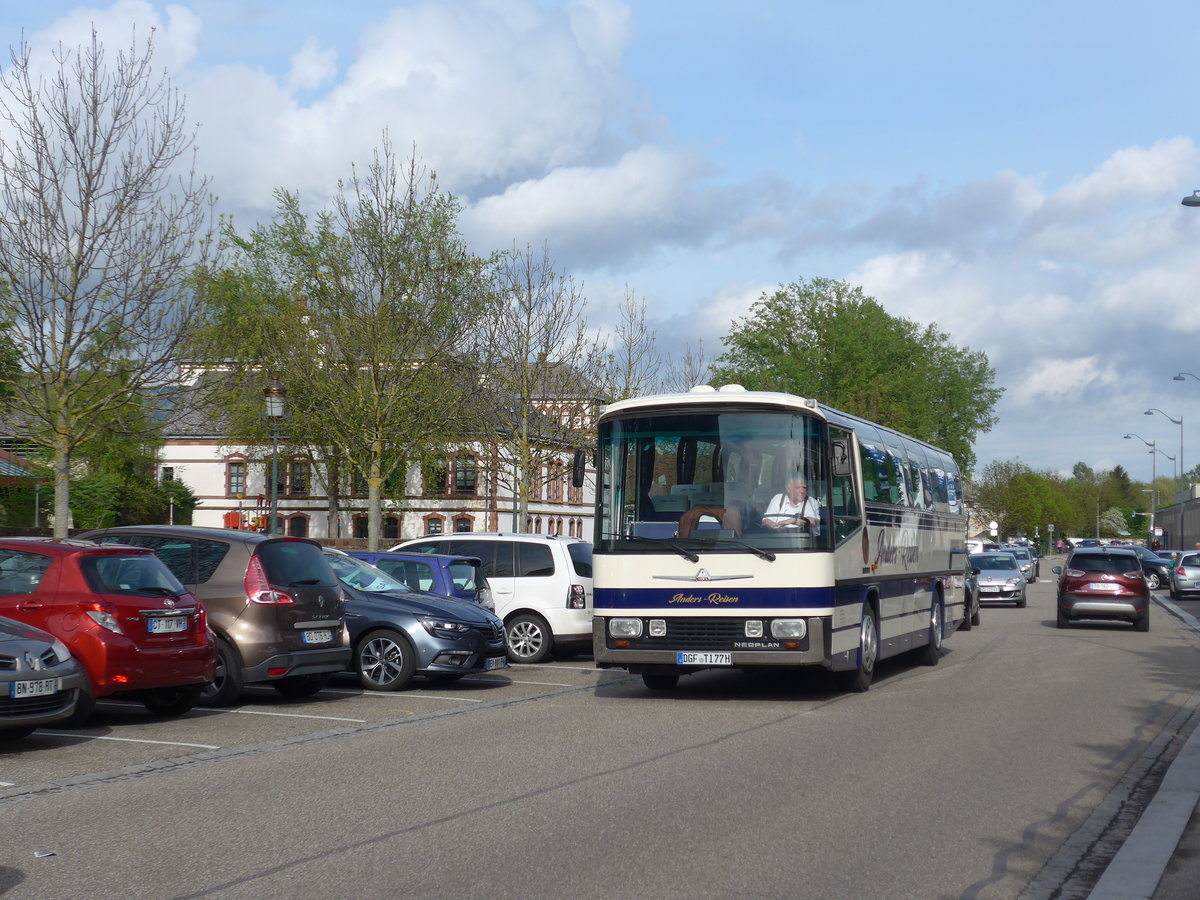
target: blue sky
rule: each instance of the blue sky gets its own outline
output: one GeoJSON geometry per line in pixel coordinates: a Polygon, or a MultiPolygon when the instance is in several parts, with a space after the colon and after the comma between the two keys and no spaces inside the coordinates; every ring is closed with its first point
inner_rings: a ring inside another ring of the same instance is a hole
{"type": "Polygon", "coordinates": [[[1139,479],[1150,477],[1149,451],[1130,431],[1177,457],[1181,429],[1148,407],[1184,420],[1185,466],[1200,463],[1200,380],[1172,381],[1178,371],[1200,372],[1200,213],[1178,202],[1200,184],[1195,115],[1197,73],[1189,42],[1200,30],[1200,3],[932,2],[717,2],[713,0],[443,0],[324,2],[265,0],[123,0],[86,6],[49,0],[0,3],[0,31],[11,46],[24,33],[38,49],[83,40],[94,22],[107,44],[127,42],[132,27],[157,29],[158,57],[188,97],[189,111],[200,124],[199,160],[225,210],[243,228],[271,214],[273,189],[288,187],[313,206],[324,204],[351,164],[366,162],[386,128],[397,148],[411,147],[463,203],[462,229],[480,252],[546,240],[557,263],[585,284],[591,320],[604,327],[627,288],[645,300],[664,354],[701,339],[709,355],[720,352],[720,338],[763,292],[790,281],[825,275],[861,285],[893,314],[939,325],[958,344],[987,352],[1005,389],[998,427],[977,442],[978,462],[1018,458],[1036,468],[1066,471],[1079,459],[1099,469],[1121,464],[1139,479]]]}

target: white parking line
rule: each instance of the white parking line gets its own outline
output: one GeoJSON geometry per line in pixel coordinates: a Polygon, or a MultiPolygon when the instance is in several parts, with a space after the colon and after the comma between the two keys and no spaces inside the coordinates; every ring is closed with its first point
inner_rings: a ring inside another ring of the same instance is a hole
{"type": "Polygon", "coordinates": [[[220,749],[220,745],[211,745],[195,743],[153,740],[147,739],[139,739],[91,735],[72,732],[55,732],[40,730],[40,734],[51,736],[66,737],[72,737],[87,740],[96,740],[122,742],[141,743],[157,745],[191,747],[205,749],[220,749]]]}
{"type": "Polygon", "coordinates": [[[322,693],[335,693],[366,697],[374,697],[384,699],[403,699],[407,698],[437,700],[452,700],[466,702],[483,703],[483,700],[461,697],[445,696],[399,692],[385,692],[367,691],[359,692],[346,690],[326,689],[322,693]]]}
{"type": "Polygon", "coordinates": [[[229,709],[222,712],[252,715],[270,716],[277,717],[288,717],[358,723],[366,723],[366,719],[327,716],[289,713],[273,712],[255,710],[233,709],[229,709]]]}
{"type": "Polygon", "coordinates": [[[0,782],[0,787],[4,787],[15,786],[15,783],[4,782],[0,782]]]}
{"type": "MultiPolygon", "coordinates": [[[[504,683],[540,686],[567,686],[576,686],[568,683],[558,683],[534,681],[517,680],[506,678],[504,683]]],[[[485,678],[470,679],[471,680],[486,683],[497,683],[496,681],[485,678]]]]}

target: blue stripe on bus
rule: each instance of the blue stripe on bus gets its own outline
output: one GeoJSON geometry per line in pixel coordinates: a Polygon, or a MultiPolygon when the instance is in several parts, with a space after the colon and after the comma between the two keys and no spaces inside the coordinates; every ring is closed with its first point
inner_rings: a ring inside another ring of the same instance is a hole
{"type": "Polygon", "coordinates": [[[593,595],[594,609],[598,611],[608,609],[669,609],[673,610],[696,609],[710,610],[719,609],[754,608],[758,609],[825,608],[833,604],[834,591],[833,587],[791,588],[750,588],[729,584],[699,582],[667,588],[595,588],[593,595]]]}

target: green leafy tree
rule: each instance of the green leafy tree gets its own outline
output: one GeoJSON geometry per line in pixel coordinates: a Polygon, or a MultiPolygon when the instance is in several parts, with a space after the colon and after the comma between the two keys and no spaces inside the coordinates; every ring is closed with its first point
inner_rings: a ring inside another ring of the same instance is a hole
{"type": "Polygon", "coordinates": [[[321,475],[332,496],[346,473],[361,475],[367,486],[369,547],[379,547],[385,484],[403,482],[407,465],[431,459],[464,433],[464,410],[477,392],[477,373],[466,363],[476,349],[481,318],[492,306],[489,262],[470,253],[456,229],[459,207],[413,159],[401,171],[386,140],[367,169],[339,185],[333,209],[310,217],[302,211],[298,196],[280,191],[276,219],[243,237],[229,231],[235,256],[227,268],[199,271],[198,284],[208,304],[208,323],[192,346],[198,358],[225,375],[210,379],[209,412],[225,422],[230,438],[263,447],[269,442],[268,426],[263,417],[263,389],[276,377],[287,389],[283,442],[288,451],[305,450],[313,461],[327,462],[321,475]]]}
{"type": "Polygon", "coordinates": [[[738,382],[751,389],[784,391],[809,397],[892,427],[950,451],[965,472],[974,468],[973,440],[997,422],[992,412],[1003,390],[994,386],[995,374],[984,353],[954,346],[943,331],[892,315],[858,287],[830,279],[816,278],[787,285],[759,298],[747,317],[734,322],[724,341],[726,349],[713,368],[714,379],[722,383],[738,382]]]}

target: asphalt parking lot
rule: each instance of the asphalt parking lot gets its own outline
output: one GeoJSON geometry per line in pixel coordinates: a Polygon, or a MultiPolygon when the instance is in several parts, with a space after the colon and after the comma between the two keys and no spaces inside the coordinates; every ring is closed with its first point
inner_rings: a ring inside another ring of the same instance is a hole
{"type": "Polygon", "coordinates": [[[132,775],[187,757],[209,754],[224,755],[267,745],[318,739],[331,733],[344,733],[415,718],[449,714],[483,705],[501,705],[566,691],[594,689],[600,683],[629,679],[625,673],[597,670],[588,657],[533,665],[513,666],[499,672],[474,675],[449,684],[436,684],[417,677],[409,689],[397,692],[363,691],[353,674],[338,675],[318,695],[303,701],[286,700],[269,687],[248,687],[237,706],[225,708],[197,708],[178,718],[153,717],[138,701],[100,700],[97,713],[87,727],[78,729],[41,729],[21,741],[0,742],[0,800],[51,789],[58,785],[87,780],[103,771],[108,778],[125,769],[132,775]]]}

